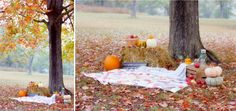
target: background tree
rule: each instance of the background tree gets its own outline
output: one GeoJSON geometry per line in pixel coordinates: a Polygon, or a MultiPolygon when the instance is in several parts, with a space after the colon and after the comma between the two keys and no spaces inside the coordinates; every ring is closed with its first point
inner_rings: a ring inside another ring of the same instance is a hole
{"type": "Polygon", "coordinates": [[[131,5],[131,16],[132,18],[136,18],[136,9],[137,5],[136,7],[137,3],[136,0],[132,0],[131,5]]]}
{"type": "MultiPolygon", "coordinates": [[[[9,0],[5,0],[3,6],[4,12],[1,18],[6,27],[5,36],[1,38],[1,43],[2,47],[0,47],[3,53],[7,51],[14,50],[17,45],[18,44],[12,41],[17,41],[22,42],[25,46],[34,48],[36,45],[40,45],[38,41],[46,41],[47,37],[43,36],[39,33],[42,29],[42,25],[46,25],[48,30],[49,42],[49,59],[50,63],[49,68],[49,88],[52,93],[56,91],[60,91],[64,87],[63,78],[62,52],[62,39],[61,41],[62,24],[68,20],[72,30],[73,28],[73,9],[74,11],[73,4],[74,4],[73,0],[36,0],[38,1],[32,0],[25,0],[27,1],[17,0],[11,3],[9,0]],[[43,22],[45,24],[39,24],[43,22]]],[[[70,93],[70,91],[66,89],[66,93],[70,93]]]]}
{"type": "MultiPolygon", "coordinates": [[[[204,47],[202,43],[199,32],[199,26],[198,7],[198,1],[188,1],[177,0],[173,1],[170,1],[170,24],[169,43],[169,49],[170,55],[174,58],[179,58],[177,57],[181,56],[185,57],[188,56],[192,58],[196,58],[200,55],[200,50],[205,48],[204,47]]],[[[216,62],[219,62],[218,58],[214,55],[211,51],[207,50],[207,55],[209,60],[216,62]]]]}

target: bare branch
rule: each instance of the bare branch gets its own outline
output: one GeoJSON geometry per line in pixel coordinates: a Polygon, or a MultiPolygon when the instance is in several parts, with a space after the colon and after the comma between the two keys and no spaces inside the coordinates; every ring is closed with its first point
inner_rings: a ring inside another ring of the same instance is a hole
{"type": "Polygon", "coordinates": [[[41,23],[39,22],[47,24],[48,22],[44,19],[41,20],[33,19],[34,22],[38,22],[41,23]]]}
{"type": "Polygon", "coordinates": [[[74,7],[69,10],[65,9],[65,12],[61,14],[61,18],[62,17],[68,14],[73,11],[74,11],[74,7]]]}
{"type": "MultiPolygon", "coordinates": [[[[62,18],[66,15],[73,11],[74,11],[74,7],[69,10],[65,9],[65,12],[60,15],[57,19],[56,21],[57,21],[62,18]]],[[[63,21],[58,21],[61,22],[63,21]]]]}
{"type": "Polygon", "coordinates": [[[75,4],[70,4],[68,5],[63,7],[63,9],[66,9],[71,6],[75,4]]]}
{"type": "Polygon", "coordinates": [[[74,32],[74,28],[73,23],[71,19],[71,16],[74,14],[72,10],[71,13],[66,9],[65,8],[66,15],[67,13],[67,18],[66,18],[63,23],[67,20],[66,19],[68,19],[69,17],[71,28],[72,26],[72,28],[74,32]]]}
{"type": "Polygon", "coordinates": [[[66,15],[68,16],[62,21],[63,24],[66,20],[70,19],[70,17],[74,14],[72,13],[66,15]]]}

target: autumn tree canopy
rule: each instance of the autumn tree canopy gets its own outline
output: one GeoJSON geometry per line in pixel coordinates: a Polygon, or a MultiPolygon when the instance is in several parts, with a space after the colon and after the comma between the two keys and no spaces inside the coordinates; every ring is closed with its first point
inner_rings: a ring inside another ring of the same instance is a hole
{"type": "Polygon", "coordinates": [[[0,37],[0,52],[6,53],[12,51],[18,47],[22,47],[29,48],[33,49],[47,42],[49,47],[49,88],[52,93],[56,91],[61,91],[64,86],[63,79],[63,66],[62,57],[69,61],[73,61],[74,55],[73,27],[73,22],[74,0],[67,1],[69,0],[23,0],[25,1],[20,0],[16,0],[13,2],[9,0],[4,0],[1,3],[1,25],[5,28],[3,37],[0,37]]]}
{"type": "MultiPolygon", "coordinates": [[[[18,0],[14,0],[16,1],[12,2],[9,0],[4,0],[0,2],[0,21],[2,27],[4,27],[4,33],[2,37],[0,37],[0,52],[2,52],[6,53],[10,51],[14,50],[19,46],[26,48],[31,48],[33,49],[38,47],[39,46],[45,45],[46,42],[48,42],[47,29],[47,19],[47,15],[50,11],[51,10],[47,10],[47,0],[24,0],[26,1],[18,0]]],[[[64,54],[64,55],[68,55],[67,57],[63,56],[66,60],[72,61],[73,59],[72,54],[73,56],[73,36],[73,32],[70,30],[73,30],[73,13],[74,7],[73,9],[74,2],[72,1],[64,0],[64,8],[62,17],[63,19],[62,23],[64,23],[62,29],[63,50],[64,48],[63,52],[68,54],[64,54]]]]}

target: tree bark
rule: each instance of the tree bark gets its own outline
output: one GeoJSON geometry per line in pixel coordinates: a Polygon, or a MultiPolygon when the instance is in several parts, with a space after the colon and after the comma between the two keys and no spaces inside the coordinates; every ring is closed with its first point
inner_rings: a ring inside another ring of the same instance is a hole
{"type": "Polygon", "coordinates": [[[220,7],[220,18],[224,18],[224,2],[223,1],[219,1],[220,7]]]}
{"type": "Polygon", "coordinates": [[[132,0],[131,7],[131,16],[132,18],[136,18],[136,0],[132,0]]]}
{"type": "MultiPolygon", "coordinates": [[[[197,1],[196,1],[174,0],[176,1],[170,1],[170,24],[169,43],[169,52],[172,57],[176,59],[180,56],[185,57],[189,56],[189,57],[193,59],[199,57],[200,51],[201,49],[205,49],[201,41],[199,30],[198,1],[197,1]]],[[[207,50],[208,60],[209,61],[213,61],[218,63],[220,62],[216,56],[210,51],[207,50]]]]}
{"type": "Polygon", "coordinates": [[[32,75],[32,68],[34,57],[34,55],[32,55],[32,57],[31,55],[29,59],[28,70],[28,74],[31,75],[32,75]]]}
{"type": "MultiPolygon", "coordinates": [[[[63,10],[63,0],[47,0],[47,9],[52,11],[48,12],[50,13],[47,13],[48,19],[47,28],[48,26],[49,36],[49,54],[50,58],[49,75],[49,88],[51,93],[56,92],[61,92],[62,88],[64,87],[63,78],[63,73],[62,58],[61,39],[61,35],[62,19],[61,15],[63,10]]],[[[68,90],[65,92],[70,94],[72,93],[68,90]]]]}

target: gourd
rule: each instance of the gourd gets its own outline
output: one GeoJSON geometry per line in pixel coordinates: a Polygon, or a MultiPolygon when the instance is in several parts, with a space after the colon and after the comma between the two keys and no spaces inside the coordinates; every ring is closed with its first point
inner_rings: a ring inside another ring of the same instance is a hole
{"type": "Polygon", "coordinates": [[[192,61],[188,56],[185,60],[185,64],[189,65],[190,63],[191,65],[192,61]]]}
{"type": "Polygon", "coordinates": [[[212,77],[214,78],[210,77],[207,77],[205,81],[206,81],[206,84],[211,86],[215,86],[219,85],[223,83],[223,77],[212,77]]]}
{"type": "Polygon", "coordinates": [[[205,69],[205,75],[208,77],[216,77],[221,75],[222,73],[222,68],[218,66],[214,67],[210,67],[205,69]]]}
{"type": "Polygon", "coordinates": [[[27,96],[27,91],[25,90],[21,90],[18,92],[18,96],[21,97],[27,96]]]}
{"type": "Polygon", "coordinates": [[[140,40],[139,39],[137,46],[140,48],[146,48],[146,41],[140,40]]]}
{"type": "Polygon", "coordinates": [[[105,58],[104,63],[104,68],[106,71],[120,68],[121,64],[120,60],[117,56],[113,55],[109,55],[105,58]]]}
{"type": "Polygon", "coordinates": [[[157,47],[157,40],[153,38],[155,37],[151,35],[149,35],[147,40],[146,43],[146,44],[148,48],[151,47],[152,48],[157,47]]]}

